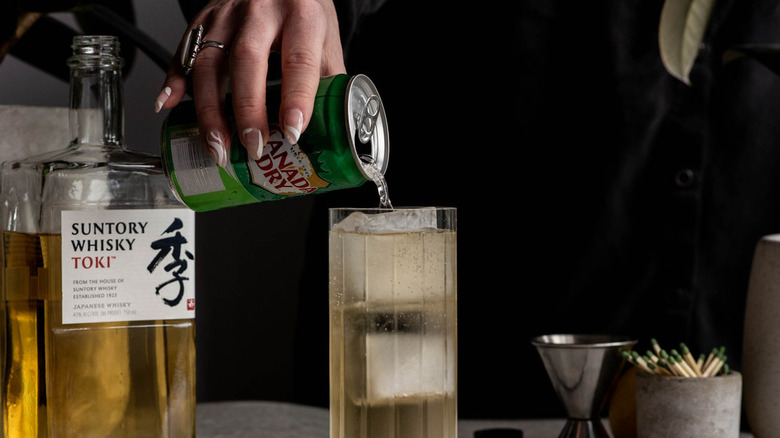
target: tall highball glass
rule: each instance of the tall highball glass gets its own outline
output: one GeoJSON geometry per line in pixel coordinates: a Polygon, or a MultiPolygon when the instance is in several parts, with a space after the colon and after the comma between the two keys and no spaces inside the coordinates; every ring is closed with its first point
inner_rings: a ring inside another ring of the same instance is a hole
{"type": "Polygon", "coordinates": [[[456,208],[431,207],[427,208],[364,209],[339,208],[330,210],[329,267],[330,357],[330,438],[455,438],[457,434],[457,309],[456,208]]]}

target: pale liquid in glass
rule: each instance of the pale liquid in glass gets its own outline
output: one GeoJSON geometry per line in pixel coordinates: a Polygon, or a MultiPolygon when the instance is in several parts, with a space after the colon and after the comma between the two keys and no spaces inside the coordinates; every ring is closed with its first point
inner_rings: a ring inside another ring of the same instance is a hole
{"type": "Polygon", "coordinates": [[[195,425],[192,416],[195,385],[195,327],[193,321],[151,321],[62,325],[61,278],[61,237],[57,235],[35,235],[5,231],[6,295],[6,329],[10,333],[5,374],[6,419],[4,436],[17,438],[66,437],[80,438],[93,437],[191,437],[195,435],[195,425]]]}
{"type": "Polygon", "coordinates": [[[331,438],[456,438],[456,294],[455,273],[456,235],[454,231],[415,232],[377,235],[363,233],[331,231],[330,250],[331,410],[331,438]]]}

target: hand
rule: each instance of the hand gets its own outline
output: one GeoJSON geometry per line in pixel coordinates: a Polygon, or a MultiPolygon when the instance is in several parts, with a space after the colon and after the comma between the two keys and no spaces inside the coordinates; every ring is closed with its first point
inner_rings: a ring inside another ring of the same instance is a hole
{"type": "MultiPolygon", "coordinates": [[[[285,136],[295,142],[308,125],[320,77],[346,72],[340,38],[336,10],[331,0],[211,0],[194,18],[188,27],[185,37],[200,23],[204,28],[204,40],[222,42],[229,52],[212,47],[204,48],[198,53],[190,73],[197,118],[204,141],[219,165],[225,167],[228,162],[231,134],[224,108],[228,75],[230,79],[235,120],[240,139],[252,159],[259,159],[269,134],[269,123],[265,104],[266,80],[269,56],[273,52],[281,53],[282,95],[279,113],[285,136]]],[[[162,90],[155,104],[156,111],[171,108],[180,102],[187,90],[187,78],[180,64],[180,46],[169,67],[162,90]]]]}

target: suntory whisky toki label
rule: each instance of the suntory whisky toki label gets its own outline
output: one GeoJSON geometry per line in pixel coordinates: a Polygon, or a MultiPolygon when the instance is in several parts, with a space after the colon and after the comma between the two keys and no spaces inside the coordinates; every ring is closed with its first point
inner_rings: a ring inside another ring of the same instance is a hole
{"type": "Polygon", "coordinates": [[[132,209],[128,210],[83,210],[62,212],[62,319],[64,324],[172,319],[192,319],[195,315],[195,214],[191,209],[132,209]]]}

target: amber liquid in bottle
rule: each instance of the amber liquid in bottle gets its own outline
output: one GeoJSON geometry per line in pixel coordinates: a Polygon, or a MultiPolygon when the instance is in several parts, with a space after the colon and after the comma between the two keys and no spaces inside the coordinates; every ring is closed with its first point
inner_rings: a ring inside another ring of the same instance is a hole
{"type": "Polygon", "coordinates": [[[60,236],[5,232],[4,237],[6,247],[7,327],[10,343],[8,351],[6,406],[7,437],[89,437],[192,436],[193,424],[168,424],[170,418],[186,419],[193,408],[191,398],[194,391],[194,324],[190,321],[150,321],[131,323],[62,324],[60,236]]]}

